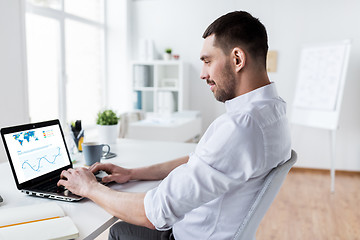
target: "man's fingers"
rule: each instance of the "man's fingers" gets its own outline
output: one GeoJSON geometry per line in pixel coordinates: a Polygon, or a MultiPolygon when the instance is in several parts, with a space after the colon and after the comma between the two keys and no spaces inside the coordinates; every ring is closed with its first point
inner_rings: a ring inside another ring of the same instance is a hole
{"type": "Polygon", "coordinates": [[[108,176],[104,176],[102,179],[103,182],[107,183],[113,181],[112,179],[113,179],[112,175],[106,175],[108,176]]]}
{"type": "Polygon", "coordinates": [[[66,170],[63,170],[60,175],[60,178],[67,179],[68,179],[71,174],[75,172],[75,169],[70,168],[66,170]]]}
{"type": "Polygon", "coordinates": [[[111,175],[104,176],[102,179],[103,182],[110,182],[114,181],[121,184],[121,183],[125,183],[129,181],[129,177],[125,175],[121,174],[109,174],[111,175]]]}
{"type": "Polygon", "coordinates": [[[93,173],[100,171],[102,167],[101,165],[104,165],[98,162],[96,162],[96,163],[89,167],[89,170],[93,173]]]}
{"type": "Polygon", "coordinates": [[[108,163],[97,163],[99,162],[96,163],[89,168],[89,170],[93,173],[95,173],[102,170],[103,171],[108,172],[106,173],[111,173],[112,164],[108,163]]]}
{"type": "Polygon", "coordinates": [[[106,177],[105,175],[102,179],[102,181],[106,183],[114,181],[116,181],[116,178],[119,176],[117,175],[107,175],[106,177]]]}
{"type": "Polygon", "coordinates": [[[57,186],[62,186],[67,187],[65,186],[67,182],[67,181],[62,179],[60,179],[57,184],[57,186]]]}
{"type": "Polygon", "coordinates": [[[60,175],[60,178],[68,178],[65,176],[68,176],[69,172],[68,174],[67,170],[63,170],[60,175]]]}

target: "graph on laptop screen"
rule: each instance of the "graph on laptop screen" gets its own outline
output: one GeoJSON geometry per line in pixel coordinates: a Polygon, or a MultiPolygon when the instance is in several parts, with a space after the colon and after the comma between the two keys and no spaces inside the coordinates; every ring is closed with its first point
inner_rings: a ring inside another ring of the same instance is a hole
{"type": "Polygon", "coordinates": [[[19,183],[22,183],[55,170],[63,167],[69,164],[69,160],[59,127],[56,125],[54,126],[50,126],[24,131],[9,134],[5,135],[6,140],[16,173],[18,177],[19,183]]]}

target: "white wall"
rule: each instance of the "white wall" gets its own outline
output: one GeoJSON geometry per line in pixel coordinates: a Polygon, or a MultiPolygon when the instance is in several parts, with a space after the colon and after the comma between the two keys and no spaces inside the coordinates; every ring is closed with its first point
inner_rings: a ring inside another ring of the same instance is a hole
{"type": "MultiPolygon", "coordinates": [[[[270,74],[270,79],[276,83],[280,94],[288,103],[288,111],[290,117],[296,82],[301,46],[308,43],[317,43],[350,39],[353,43],[344,95],[337,141],[337,161],[336,165],[338,169],[360,171],[360,111],[356,106],[360,99],[360,94],[356,94],[360,89],[360,70],[357,66],[360,56],[360,33],[357,26],[360,21],[360,2],[353,0],[320,0],[316,1],[306,0],[289,1],[285,0],[256,0],[252,1],[238,0],[199,0],[195,1],[189,0],[134,0],[133,4],[132,27],[132,36],[134,47],[140,38],[150,38],[154,40],[156,49],[160,52],[167,47],[172,47],[175,53],[180,54],[182,60],[191,64],[190,81],[190,109],[201,110],[205,129],[214,118],[224,112],[223,105],[215,101],[207,86],[199,77],[201,66],[199,59],[199,53],[203,42],[201,35],[208,25],[219,16],[234,10],[245,10],[251,13],[262,21],[268,30],[270,49],[277,50],[279,55],[277,72],[270,74]]],[[[298,166],[321,168],[329,168],[329,151],[330,139],[327,131],[297,126],[292,126],[293,140],[293,146],[299,154],[298,166]]],[[[138,55],[136,46],[133,50],[135,60],[138,55]]]]}
{"type": "MultiPolygon", "coordinates": [[[[179,53],[182,59],[190,64],[190,108],[201,111],[203,115],[205,128],[219,115],[224,112],[223,104],[216,102],[205,83],[199,79],[201,64],[199,60],[199,53],[203,42],[201,35],[208,25],[219,16],[233,10],[245,10],[260,18],[268,29],[270,49],[279,51],[278,71],[269,77],[277,83],[280,95],[288,102],[288,109],[290,117],[297,76],[300,50],[302,44],[325,42],[350,38],[353,43],[350,59],[338,134],[337,159],[337,169],[360,171],[360,113],[356,105],[360,100],[360,82],[358,78],[360,70],[357,66],[360,56],[360,31],[356,28],[360,20],[360,2],[353,0],[334,0],[330,1],[322,0],[314,1],[308,0],[298,1],[274,0],[270,1],[262,0],[247,1],[243,0],[195,0],[131,0],[131,25],[125,30],[130,32],[130,41],[133,46],[130,50],[133,54],[133,60],[138,55],[137,48],[138,38],[152,38],[155,42],[155,46],[160,53],[167,47],[172,47],[175,53],[179,53]]],[[[0,127],[28,121],[27,96],[24,61],[24,47],[22,42],[21,7],[21,0],[0,0],[0,127]]],[[[329,168],[329,137],[327,132],[322,130],[293,126],[293,145],[300,155],[298,165],[309,167],[329,168]]],[[[0,147],[0,162],[5,160],[3,147],[0,147]]],[[[110,105],[118,106],[113,100],[110,105]]],[[[114,89],[123,86],[118,84],[114,89]]]]}
{"type": "Polygon", "coordinates": [[[131,49],[130,35],[130,28],[128,24],[131,13],[131,0],[107,0],[107,17],[106,21],[107,25],[107,45],[108,49],[107,54],[107,101],[106,105],[112,109],[116,110],[119,113],[131,110],[132,104],[132,95],[129,90],[131,87],[131,81],[129,81],[128,61],[131,49]]]}
{"type": "MultiPolygon", "coordinates": [[[[20,0],[13,0],[9,1],[5,0],[0,0],[0,81],[0,128],[6,126],[28,122],[27,94],[24,65],[24,46],[22,40],[23,34],[21,20],[22,22],[21,12],[22,10],[20,0]]],[[[1,141],[0,152],[0,162],[7,161],[1,141]]]]}

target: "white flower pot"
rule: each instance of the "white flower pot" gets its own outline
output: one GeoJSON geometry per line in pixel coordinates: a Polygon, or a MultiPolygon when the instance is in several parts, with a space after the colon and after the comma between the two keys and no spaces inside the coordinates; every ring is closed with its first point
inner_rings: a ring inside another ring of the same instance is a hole
{"type": "Polygon", "coordinates": [[[163,55],[163,59],[166,60],[171,60],[172,55],[168,53],[164,53],[163,55]]]}
{"type": "Polygon", "coordinates": [[[119,128],[120,124],[116,124],[118,125],[97,125],[98,129],[99,137],[99,142],[102,143],[111,144],[116,143],[116,139],[118,138],[119,134],[119,128]]]}

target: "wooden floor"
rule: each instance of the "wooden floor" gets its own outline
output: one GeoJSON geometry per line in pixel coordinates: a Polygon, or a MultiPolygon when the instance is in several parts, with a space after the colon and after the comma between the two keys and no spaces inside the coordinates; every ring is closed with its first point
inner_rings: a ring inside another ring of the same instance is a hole
{"type": "MultiPolygon", "coordinates": [[[[295,168],[290,171],[278,195],[260,225],[256,237],[257,240],[360,240],[360,173],[336,172],[335,193],[330,193],[330,175],[329,171],[315,170],[311,170],[295,168]]],[[[103,240],[107,239],[108,232],[104,232],[97,240],[103,240]]]]}
{"type": "Polygon", "coordinates": [[[360,239],[360,173],[336,172],[335,193],[330,193],[330,171],[299,169],[301,168],[295,168],[290,171],[278,195],[260,225],[256,236],[257,240],[353,240],[360,239]]]}

